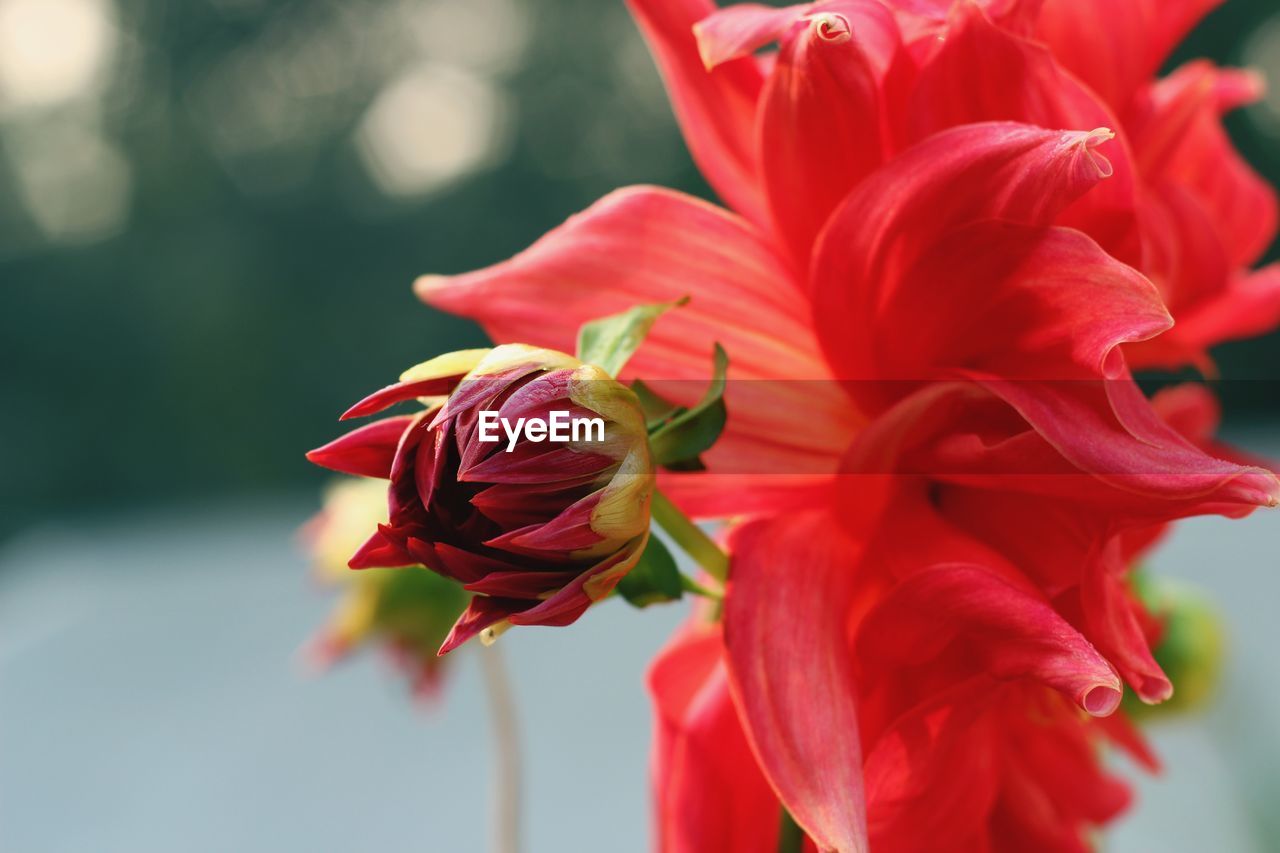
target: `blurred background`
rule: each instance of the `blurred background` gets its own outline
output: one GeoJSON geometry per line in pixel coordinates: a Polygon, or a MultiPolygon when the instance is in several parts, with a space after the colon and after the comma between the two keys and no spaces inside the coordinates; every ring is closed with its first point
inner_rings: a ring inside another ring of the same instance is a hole
{"type": "MultiPolygon", "coordinates": [[[[292,531],[315,507],[324,478],[301,454],[337,434],[336,415],[349,403],[426,356],[484,340],[472,325],[427,310],[409,292],[417,274],[469,270],[508,256],[615,186],[646,181],[708,195],[687,157],[648,54],[620,2],[591,0],[0,0],[0,851],[175,850],[482,849],[488,767],[482,694],[465,660],[441,709],[424,714],[378,666],[355,665],[323,681],[306,680],[293,653],[329,607],[325,595],[309,587],[292,531]]],[[[1271,542],[1280,524],[1262,516],[1231,528],[1209,520],[1188,525],[1154,567],[1207,585],[1223,602],[1237,650],[1224,699],[1206,719],[1158,731],[1172,770],[1164,780],[1146,783],[1137,817],[1111,840],[1113,849],[1280,849],[1280,822],[1269,805],[1280,793],[1280,665],[1263,651],[1280,637],[1265,602],[1280,600],[1271,542]]],[[[635,614],[612,603],[569,632],[528,631],[514,647],[527,729],[538,732],[530,757],[530,850],[593,850],[604,831],[624,850],[645,850],[647,713],[640,672],[680,614],[635,614]]],[[[1274,383],[1280,336],[1231,345],[1220,352],[1229,437],[1271,453],[1280,409],[1274,383]]],[[[1280,13],[1273,0],[1229,0],[1178,52],[1258,67],[1280,81],[1280,13]]],[[[1266,101],[1228,121],[1246,158],[1280,184],[1280,82],[1266,101]]]]}

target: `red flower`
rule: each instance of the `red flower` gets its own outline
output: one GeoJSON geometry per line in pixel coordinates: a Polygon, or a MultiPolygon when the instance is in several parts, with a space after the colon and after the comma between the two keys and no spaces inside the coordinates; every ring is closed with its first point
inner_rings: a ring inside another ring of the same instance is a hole
{"type": "Polygon", "coordinates": [[[1216,118],[1248,93],[1247,79],[1193,69],[1153,87],[1146,81],[1204,4],[1059,0],[974,2],[842,0],[777,9],[751,4],[718,11],[704,0],[630,0],[658,60],[695,161],[734,213],[673,192],[641,187],[613,194],[507,262],[463,276],[422,278],[417,291],[428,303],[478,319],[496,340],[527,340],[567,348],[582,320],[691,294],[691,303],[656,327],[627,372],[647,379],[699,379],[704,351],[719,340],[732,356],[728,427],[700,473],[670,474],[663,487],[695,515],[755,515],[734,530],[722,656],[692,664],[701,677],[654,675],[660,718],[660,839],[664,850],[755,849],[739,832],[767,841],[761,778],[821,850],[932,850],[943,837],[965,850],[1082,849],[1091,830],[1121,810],[1127,795],[1099,769],[1096,744],[1105,736],[1152,761],[1116,709],[1125,683],[1145,702],[1166,700],[1173,687],[1151,654],[1152,620],[1127,584],[1132,558],[1171,520],[1197,514],[1242,515],[1277,502],[1280,486],[1272,473],[1212,455],[1153,407],[1129,376],[1130,357],[1144,364],[1203,361],[1206,345],[1273,324],[1280,294],[1274,271],[1242,273],[1273,235],[1272,196],[1229,153],[1216,118]],[[723,804],[689,806],[707,779],[724,782],[723,804]],[[731,722],[737,722],[760,774],[753,776],[731,722]],[[777,56],[758,59],[752,52],[776,41],[777,56]]]}
{"type": "Polygon", "coordinates": [[[566,625],[576,620],[592,603],[604,597],[636,562],[647,541],[652,472],[644,420],[634,394],[599,370],[562,353],[517,345],[445,355],[406,371],[400,382],[376,392],[350,409],[343,418],[372,415],[396,403],[422,398],[427,406],[420,413],[373,422],[307,455],[315,463],[351,474],[389,478],[389,518],[349,560],[352,568],[422,565],[457,581],[475,595],[439,651],[442,655],[485,629],[514,625],[566,625]],[[512,440],[481,423],[484,411],[513,424],[529,418],[554,423],[554,414],[603,420],[603,438],[591,441],[583,434],[562,443],[527,434],[512,440]]]}

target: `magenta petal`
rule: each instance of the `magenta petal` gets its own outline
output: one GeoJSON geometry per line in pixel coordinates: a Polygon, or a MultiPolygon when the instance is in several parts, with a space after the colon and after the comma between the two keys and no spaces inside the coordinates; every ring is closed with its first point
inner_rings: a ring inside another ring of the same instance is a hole
{"type": "Polygon", "coordinates": [[[516,570],[517,571],[495,572],[487,574],[481,579],[465,585],[468,591],[486,595],[509,598],[536,599],[548,590],[557,590],[574,579],[576,572],[544,572],[516,570]]]}
{"type": "Polygon", "coordinates": [[[601,541],[602,537],[591,528],[590,524],[593,513],[601,500],[601,492],[597,491],[577,501],[550,521],[531,525],[504,534],[486,543],[492,547],[533,551],[558,551],[569,552],[590,547],[601,541]]]}
{"type": "Polygon", "coordinates": [[[602,473],[615,463],[611,458],[599,454],[577,451],[545,442],[539,443],[523,441],[510,452],[496,453],[482,460],[473,467],[458,472],[458,481],[489,483],[524,483],[539,484],[574,480],[587,475],[602,473]]]}
{"type": "Polygon", "coordinates": [[[434,562],[427,562],[428,566],[450,577],[457,579],[465,585],[476,582],[493,573],[503,573],[522,570],[522,563],[517,560],[503,560],[488,554],[480,554],[443,542],[431,544],[421,543],[431,549],[431,557],[434,562]]]}
{"type": "Polygon", "coordinates": [[[501,621],[509,615],[510,601],[483,596],[475,596],[467,608],[458,619],[437,654],[443,656],[487,628],[501,621]]]}
{"type": "Polygon", "coordinates": [[[356,569],[404,567],[415,565],[418,561],[402,547],[384,534],[385,526],[380,525],[378,530],[361,546],[348,562],[349,568],[356,569]]]}

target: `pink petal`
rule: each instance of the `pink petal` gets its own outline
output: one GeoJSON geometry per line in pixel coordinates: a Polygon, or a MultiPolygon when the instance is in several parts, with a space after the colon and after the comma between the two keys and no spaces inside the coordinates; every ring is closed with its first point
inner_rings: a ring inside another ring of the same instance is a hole
{"type": "Polygon", "coordinates": [[[703,64],[693,27],[717,10],[712,0],[626,0],[654,56],[693,159],[716,192],[732,208],[758,224],[767,221],[756,178],[756,163],[753,133],[757,100],[763,81],[762,71],[751,56],[724,62],[710,72],[703,64]]]}
{"type": "Polygon", "coordinates": [[[829,515],[812,513],[749,523],[735,531],[732,541],[733,561],[724,614],[731,682],[747,734],[766,775],[795,820],[823,850],[857,853],[867,850],[865,814],[853,663],[844,633],[845,607],[849,599],[852,544],[839,535],[829,515]]]}

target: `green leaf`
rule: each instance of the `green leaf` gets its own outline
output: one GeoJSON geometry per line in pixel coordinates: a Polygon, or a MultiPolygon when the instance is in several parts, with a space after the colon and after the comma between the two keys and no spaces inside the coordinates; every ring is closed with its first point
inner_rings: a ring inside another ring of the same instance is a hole
{"type": "Polygon", "coordinates": [[[637,379],[631,385],[632,390],[636,394],[646,419],[647,428],[651,432],[687,409],[669,401],[659,395],[641,380],[637,379]]]}
{"type": "MultiPolygon", "coordinates": [[[[712,447],[724,428],[727,418],[727,410],[723,399],[728,369],[728,355],[718,343],[714,347],[712,380],[702,399],[693,408],[673,407],[659,422],[650,421],[650,445],[656,463],[675,470],[699,470],[699,455],[712,447]]],[[[651,398],[660,399],[647,387],[642,390],[651,398]]]]}
{"type": "Polygon", "coordinates": [[[654,604],[678,600],[682,595],[684,583],[674,559],[665,545],[657,536],[651,535],[645,549],[636,566],[621,579],[616,589],[631,605],[642,608],[654,604]]]}
{"type": "Polygon", "coordinates": [[[585,363],[595,365],[616,377],[630,358],[643,342],[654,322],[669,309],[686,304],[690,297],[686,296],[674,302],[637,306],[621,313],[586,323],[579,330],[576,358],[585,363]]]}

